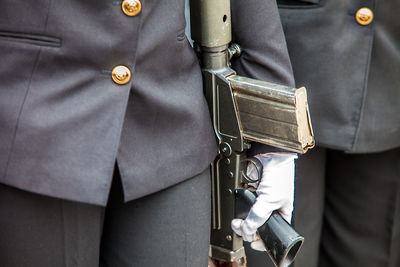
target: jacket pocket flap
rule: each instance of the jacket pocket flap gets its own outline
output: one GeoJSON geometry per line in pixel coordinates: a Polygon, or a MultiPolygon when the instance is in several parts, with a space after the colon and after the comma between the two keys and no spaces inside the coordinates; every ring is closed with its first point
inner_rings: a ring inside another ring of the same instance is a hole
{"type": "Polygon", "coordinates": [[[27,43],[35,45],[43,46],[60,47],[61,45],[61,39],[59,38],[50,36],[35,34],[16,32],[0,31],[0,40],[19,42],[27,43]]]}

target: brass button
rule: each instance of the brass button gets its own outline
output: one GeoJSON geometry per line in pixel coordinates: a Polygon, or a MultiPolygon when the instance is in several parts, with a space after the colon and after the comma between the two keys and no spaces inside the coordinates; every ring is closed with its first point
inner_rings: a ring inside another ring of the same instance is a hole
{"type": "Polygon", "coordinates": [[[355,18],[356,16],[356,21],[361,25],[368,25],[373,21],[374,15],[371,9],[364,7],[362,8],[360,8],[356,13],[355,18]]]}
{"type": "Polygon", "coordinates": [[[129,83],[129,82],[131,78],[131,73],[129,69],[125,66],[120,65],[115,67],[114,67],[112,71],[112,78],[114,82],[121,85],[129,83]]]}
{"type": "Polygon", "coordinates": [[[138,0],[123,0],[122,3],[122,9],[125,15],[126,14],[128,16],[135,16],[140,13],[141,9],[141,2],[138,0]]]}

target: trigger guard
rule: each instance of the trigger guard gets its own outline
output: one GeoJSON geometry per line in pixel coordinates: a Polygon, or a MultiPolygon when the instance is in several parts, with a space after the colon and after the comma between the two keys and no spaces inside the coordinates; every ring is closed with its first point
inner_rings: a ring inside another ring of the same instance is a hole
{"type": "Polygon", "coordinates": [[[253,164],[255,167],[257,171],[258,177],[257,179],[251,179],[247,174],[247,169],[242,173],[242,177],[245,183],[256,183],[261,181],[263,170],[263,165],[260,160],[254,157],[250,157],[243,160],[243,162],[247,162],[253,164]]]}

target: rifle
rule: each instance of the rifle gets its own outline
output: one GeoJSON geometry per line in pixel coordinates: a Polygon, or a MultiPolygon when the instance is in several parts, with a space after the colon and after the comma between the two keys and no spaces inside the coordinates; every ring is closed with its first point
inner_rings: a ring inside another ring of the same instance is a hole
{"type": "MultiPolygon", "coordinates": [[[[230,0],[190,0],[191,22],[191,33],[195,49],[198,53],[202,69],[205,95],[208,103],[219,148],[219,154],[211,165],[212,187],[212,224],[210,246],[210,256],[218,266],[246,266],[245,252],[242,239],[231,230],[231,219],[245,217],[256,197],[248,188],[247,183],[252,180],[245,174],[248,162],[255,164],[261,176],[260,165],[255,158],[247,158],[246,152],[250,147],[252,141],[301,153],[305,153],[308,149],[314,146],[314,141],[307,101],[306,89],[303,87],[298,89],[239,76],[230,67],[229,61],[234,56],[240,55],[242,49],[236,44],[231,44],[231,27],[230,0]]],[[[271,217],[258,231],[266,246],[268,253],[276,266],[287,266],[293,261],[299,250],[304,239],[275,211],[271,217]]]]}

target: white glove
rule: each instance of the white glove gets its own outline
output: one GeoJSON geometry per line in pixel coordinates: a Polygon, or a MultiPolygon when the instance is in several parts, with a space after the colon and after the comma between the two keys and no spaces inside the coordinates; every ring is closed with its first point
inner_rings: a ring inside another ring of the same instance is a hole
{"type": "MultiPolygon", "coordinates": [[[[270,153],[255,155],[263,164],[263,172],[261,181],[258,186],[257,191],[257,198],[248,215],[245,220],[239,219],[232,219],[231,226],[235,233],[243,237],[243,240],[251,242],[252,249],[266,251],[264,244],[257,233],[257,229],[265,223],[271,215],[273,211],[278,210],[284,219],[290,223],[293,209],[294,193],[294,162],[298,155],[294,153],[276,152],[278,153],[270,153]]],[[[257,180],[257,171],[253,164],[249,164],[247,174],[253,180],[257,180]]]]}

